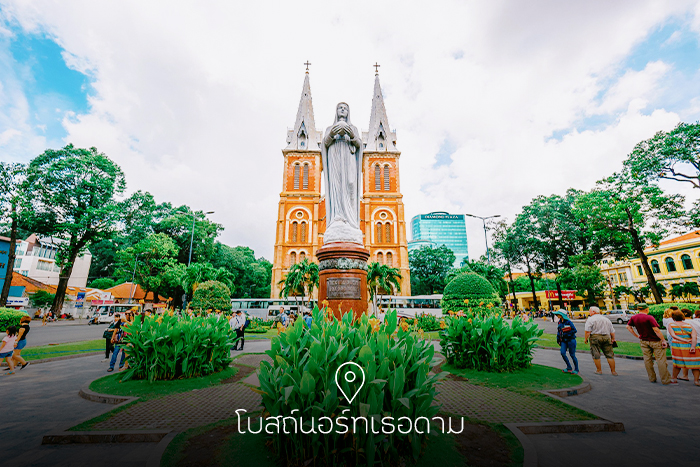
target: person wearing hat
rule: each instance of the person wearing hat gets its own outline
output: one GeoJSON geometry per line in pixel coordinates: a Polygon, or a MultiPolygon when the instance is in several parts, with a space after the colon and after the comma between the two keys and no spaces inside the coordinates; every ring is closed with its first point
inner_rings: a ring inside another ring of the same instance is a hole
{"type": "Polygon", "coordinates": [[[553,312],[553,316],[558,317],[557,336],[557,342],[560,346],[560,352],[562,357],[566,364],[566,369],[562,370],[566,373],[578,374],[579,370],[578,361],[575,354],[576,352],[576,333],[577,331],[574,325],[569,319],[565,311],[558,310],[553,312]],[[567,350],[574,364],[573,370],[570,362],[566,355],[567,350]]]}

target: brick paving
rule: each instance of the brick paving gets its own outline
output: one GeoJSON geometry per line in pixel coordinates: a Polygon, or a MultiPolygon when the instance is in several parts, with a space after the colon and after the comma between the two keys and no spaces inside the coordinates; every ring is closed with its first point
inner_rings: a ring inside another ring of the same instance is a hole
{"type": "Polygon", "coordinates": [[[436,399],[442,406],[442,411],[459,415],[483,421],[497,423],[508,423],[569,421],[583,418],[576,415],[573,411],[559,405],[534,397],[499,388],[488,387],[470,384],[463,381],[446,380],[440,383],[437,389],[439,393],[436,399]]]}

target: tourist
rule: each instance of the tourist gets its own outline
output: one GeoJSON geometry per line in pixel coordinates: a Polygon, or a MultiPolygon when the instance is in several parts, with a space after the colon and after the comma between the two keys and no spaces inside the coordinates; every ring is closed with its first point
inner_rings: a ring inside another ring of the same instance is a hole
{"type": "Polygon", "coordinates": [[[31,318],[28,316],[23,316],[20,320],[20,327],[18,331],[17,340],[15,345],[15,349],[13,355],[13,359],[16,365],[14,366],[21,365],[20,370],[23,369],[31,363],[28,362],[21,357],[21,353],[22,349],[26,346],[27,342],[26,338],[30,330],[30,326],[31,318]]]}
{"type": "Polygon", "coordinates": [[[636,307],[639,313],[631,317],[627,325],[628,331],[636,337],[640,339],[640,344],[643,354],[645,366],[648,376],[650,382],[656,383],[657,379],[656,373],[654,367],[654,361],[657,364],[662,384],[666,385],[671,383],[671,377],[668,371],[666,354],[667,342],[660,330],[657,322],[653,317],[649,315],[649,307],[645,304],[640,304],[636,307]]]}
{"type": "Polygon", "coordinates": [[[557,342],[560,346],[560,352],[562,357],[566,364],[566,368],[563,372],[575,374],[579,373],[578,361],[575,354],[576,352],[576,333],[577,331],[574,325],[569,319],[565,311],[556,311],[552,313],[559,318],[557,329],[557,342]],[[566,355],[567,350],[573,361],[574,365],[573,371],[570,362],[566,355]]]}
{"type": "MultiPolygon", "coordinates": [[[[662,320],[662,323],[665,329],[666,329],[667,343],[668,348],[671,348],[672,344],[672,340],[671,335],[669,331],[669,325],[674,321],[672,317],[672,313],[680,309],[676,306],[672,306],[665,310],[662,320]]],[[[689,381],[688,368],[682,368],[682,377],[677,378],[685,381],[689,381]]]]}
{"type": "Polygon", "coordinates": [[[120,321],[121,321],[119,313],[115,313],[113,322],[109,325],[107,329],[104,331],[103,336],[105,339],[105,360],[109,360],[110,356],[110,352],[114,351],[114,346],[112,343],[112,338],[114,334],[113,330],[120,321]]]}
{"type": "Polygon", "coordinates": [[[6,335],[3,339],[0,348],[0,360],[5,359],[5,360],[9,367],[9,371],[4,375],[9,375],[14,374],[14,370],[15,366],[14,364],[13,355],[17,338],[18,331],[16,326],[9,326],[6,330],[6,335]]]}
{"type": "Polygon", "coordinates": [[[615,342],[615,332],[611,321],[600,314],[600,309],[593,305],[589,310],[589,317],[586,321],[585,326],[585,334],[584,343],[590,343],[591,352],[596,369],[595,374],[602,375],[601,357],[601,353],[605,356],[611,370],[612,375],[617,376],[615,364],[613,347],[615,342]]]}
{"type": "Polygon", "coordinates": [[[111,342],[114,346],[114,348],[109,367],[108,372],[113,372],[118,356],[121,350],[121,358],[119,364],[119,370],[123,369],[125,361],[125,355],[122,343],[124,332],[123,328],[126,324],[126,318],[122,318],[115,322],[112,335],[111,342]]]}
{"type": "Polygon", "coordinates": [[[312,316],[310,311],[306,311],[305,313],[304,320],[305,323],[309,330],[312,324],[312,316]]]}
{"type": "Polygon", "coordinates": [[[694,328],[700,337],[700,309],[699,309],[694,312],[694,318],[687,320],[687,321],[690,325],[694,327],[694,328]]]}
{"type": "Polygon", "coordinates": [[[672,313],[673,322],[669,324],[667,329],[672,339],[671,349],[672,353],[673,369],[671,384],[678,384],[677,379],[681,369],[692,370],[695,385],[700,387],[700,352],[698,352],[697,333],[693,326],[685,322],[685,316],[681,310],[674,310],[672,313]]]}
{"type": "Polygon", "coordinates": [[[229,322],[231,327],[236,333],[236,340],[235,345],[233,349],[235,351],[243,351],[244,339],[244,330],[246,321],[244,316],[242,314],[241,310],[237,310],[235,315],[229,322]],[[240,350],[238,347],[240,343],[240,350]]]}

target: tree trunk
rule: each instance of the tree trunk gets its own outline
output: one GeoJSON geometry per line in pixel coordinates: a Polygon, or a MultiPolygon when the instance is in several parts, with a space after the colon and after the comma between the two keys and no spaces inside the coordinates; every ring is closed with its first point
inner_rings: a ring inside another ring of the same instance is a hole
{"type": "Polygon", "coordinates": [[[560,283],[555,278],[555,283],[557,288],[558,296],[558,302],[560,309],[564,309],[564,305],[561,287],[560,283]]]}
{"type": "Polygon", "coordinates": [[[53,303],[50,309],[58,318],[62,309],[68,284],[69,279],[71,275],[77,253],[76,253],[66,267],[62,268],[61,271],[53,303]]]}
{"type": "Polygon", "coordinates": [[[631,214],[627,208],[627,212],[629,221],[629,232],[633,241],[633,246],[641,261],[645,273],[647,277],[647,281],[651,289],[651,292],[657,304],[663,303],[663,300],[657,286],[657,282],[649,265],[648,258],[645,253],[640,240],[636,229],[633,224],[631,214]]]}
{"type": "Polygon", "coordinates": [[[11,228],[10,241],[6,274],[2,290],[0,294],[0,307],[5,307],[8,299],[13,273],[16,252],[17,234],[17,226],[16,205],[13,201],[12,206],[12,215],[11,228]]]}
{"type": "Polygon", "coordinates": [[[535,309],[538,310],[539,308],[539,303],[536,295],[534,279],[531,272],[530,262],[528,260],[526,264],[527,266],[527,274],[530,281],[532,296],[534,304],[535,309]]]}
{"type": "Polygon", "coordinates": [[[508,265],[508,269],[509,279],[512,290],[513,297],[512,301],[515,311],[517,311],[517,300],[515,286],[512,275],[512,271],[510,267],[510,265],[508,265]]]}

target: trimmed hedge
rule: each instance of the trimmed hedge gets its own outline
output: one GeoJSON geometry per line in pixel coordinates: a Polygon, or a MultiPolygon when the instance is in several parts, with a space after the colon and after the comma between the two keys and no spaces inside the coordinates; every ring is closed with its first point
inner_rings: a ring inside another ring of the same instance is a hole
{"type": "Polygon", "coordinates": [[[29,316],[26,312],[20,310],[16,310],[12,308],[6,308],[2,307],[4,308],[0,308],[0,332],[4,332],[9,326],[15,326],[19,327],[20,323],[20,319],[24,316],[29,316]]]}
{"type": "Polygon", "coordinates": [[[471,309],[484,307],[490,305],[496,306],[500,304],[500,299],[489,281],[481,275],[472,272],[461,274],[448,283],[444,290],[443,297],[441,301],[441,307],[444,314],[448,311],[468,311],[471,309]]]}
{"type": "Polygon", "coordinates": [[[231,310],[230,291],[226,285],[217,281],[207,281],[200,284],[194,293],[190,307],[197,310],[206,310],[210,308],[227,312],[231,310]]]}
{"type": "Polygon", "coordinates": [[[680,309],[686,308],[690,310],[694,313],[700,306],[696,304],[679,302],[680,303],[669,303],[657,304],[649,305],[649,314],[655,318],[660,327],[660,328],[664,328],[662,320],[663,320],[663,315],[666,310],[672,306],[676,306],[680,309]]]}

